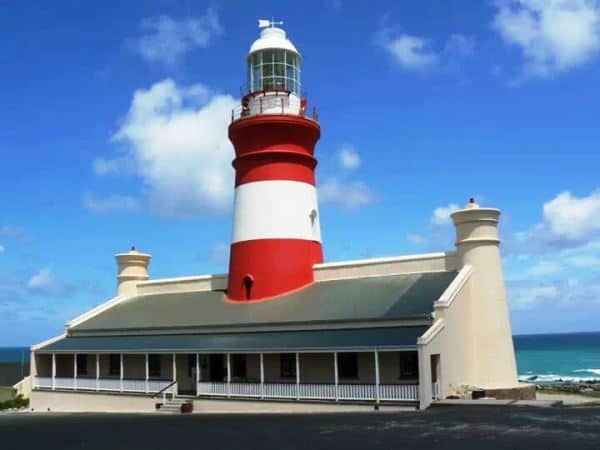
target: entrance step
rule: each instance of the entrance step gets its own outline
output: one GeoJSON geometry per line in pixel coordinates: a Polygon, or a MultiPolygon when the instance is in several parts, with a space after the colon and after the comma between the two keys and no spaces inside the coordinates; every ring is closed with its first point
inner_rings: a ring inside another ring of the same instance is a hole
{"type": "Polygon", "coordinates": [[[157,412],[163,414],[181,414],[183,405],[190,402],[189,400],[177,398],[174,398],[169,400],[158,409],[157,412]]]}

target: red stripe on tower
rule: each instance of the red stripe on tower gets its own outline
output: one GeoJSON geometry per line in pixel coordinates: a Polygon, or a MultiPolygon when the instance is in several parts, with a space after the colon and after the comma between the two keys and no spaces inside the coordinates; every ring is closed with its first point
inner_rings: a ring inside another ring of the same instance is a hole
{"type": "Polygon", "coordinates": [[[248,73],[249,89],[229,128],[229,137],[234,145],[236,156],[232,164],[236,172],[233,234],[230,257],[227,295],[230,299],[244,301],[265,299],[298,289],[313,282],[313,265],[323,260],[314,170],[318,161],[314,158],[314,147],[320,136],[320,126],[314,119],[305,116],[306,101],[300,98],[300,55],[281,29],[271,25],[263,30],[260,37],[252,46],[248,55],[248,73]]]}

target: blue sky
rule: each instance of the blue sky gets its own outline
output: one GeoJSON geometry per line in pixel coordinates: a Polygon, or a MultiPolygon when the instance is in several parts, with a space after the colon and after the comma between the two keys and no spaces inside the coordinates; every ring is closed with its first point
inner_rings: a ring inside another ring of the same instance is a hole
{"type": "Polygon", "coordinates": [[[152,254],[151,273],[153,278],[222,272],[226,269],[233,182],[226,128],[245,79],[245,54],[258,33],[255,19],[272,16],[285,21],[284,27],[303,55],[303,89],[319,111],[322,134],[317,150],[324,253],[328,261],[447,250],[454,245],[448,213],[475,195],[483,205],[503,209],[501,230],[513,329],[516,333],[600,330],[600,129],[597,122],[600,64],[600,2],[594,0],[419,2],[355,2],[341,1],[297,2],[153,2],[1,2],[0,7],[0,60],[1,72],[0,145],[0,345],[28,345],[61,332],[66,320],[112,297],[115,291],[115,254],[133,245],[152,254]]]}

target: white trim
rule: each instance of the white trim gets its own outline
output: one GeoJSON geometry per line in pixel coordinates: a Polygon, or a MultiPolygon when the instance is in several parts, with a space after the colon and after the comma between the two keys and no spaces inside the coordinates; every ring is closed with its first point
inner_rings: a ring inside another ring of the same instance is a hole
{"type": "Polygon", "coordinates": [[[261,351],[260,356],[260,373],[261,393],[261,398],[264,398],[264,386],[265,382],[264,365],[264,355],[261,351]]]}
{"type": "Polygon", "coordinates": [[[296,398],[299,399],[300,397],[300,360],[299,355],[300,355],[297,351],[295,354],[296,374],[296,398]]]}
{"type": "Polygon", "coordinates": [[[131,297],[119,295],[99,305],[69,321],[65,323],[66,328],[70,328],[76,326],[89,319],[103,312],[119,303],[124,300],[131,297]]]}
{"type": "Polygon", "coordinates": [[[230,397],[231,393],[231,368],[230,353],[226,353],[227,373],[227,396],[230,397]]]}
{"type": "Polygon", "coordinates": [[[145,392],[148,393],[149,391],[149,382],[148,384],[149,378],[149,354],[147,353],[145,353],[145,392]]]}
{"type": "Polygon", "coordinates": [[[284,180],[269,180],[252,182],[240,185],[235,190],[232,243],[262,239],[297,239],[321,242],[317,193],[315,186],[304,182],[284,180]],[[317,214],[312,216],[313,210],[317,214]]]}
{"type": "Polygon", "coordinates": [[[199,384],[201,381],[201,374],[200,369],[201,371],[200,362],[200,358],[199,353],[195,353],[196,357],[195,363],[196,369],[196,396],[199,396],[199,384]]]}
{"type": "Polygon", "coordinates": [[[219,279],[227,278],[227,274],[205,274],[207,275],[191,276],[177,277],[157,279],[142,281],[137,284],[137,286],[148,286],[168,284],[182,282],[204,281],[208,280],[219,279]]]}
{"type": "Polygon", "coordinates": [[[98,353],[96,353],[96,391],[99,391],[100,385],[99,387],[100,373],[100,354],[98,353]]]}
{"type": "Polygon", "coordinates": [[[124,376],[124,362],[123,353],[120,353],[120,391],[123,392],[124,382],[123,384],[124,376]]]}
{"type": "Polygon", "coordinates": [[[30,348],[31,352],[35,352],[36,350],[40,349],[60,340],[61,340],[67,336],[67,334],[65,333],[61,333],[63,334],[51,338],[46,340],[42,342],[31,346],[30,348]]]}
{"type": "Polygon", "coordinates": [[[434,304],[434,309],[441,309],[448,308],[452,303],[465,284],[470,278],[472,273],[472,266],[466,264],[459,272],[452,282],[448,286],[437,301],[434,304]]]}
{"type": "Polygon", "coordinates": [[[424,260],[437,259],[456,256],[456,252],[436,252],[438,253],[419,254],[400,256],[375,258],[367,259],[345,261],[324,263],[315,264],[313,267],[315,270],[331,268],[341,268],[349,266],[357,266],[372,265],[384,263],[400,262],[424,260]]]}
{"type": "Polygon", "coordinates": [[[444,319],[436,319],[432,325],[422,336],[417,339],[417,346],[421,346],[426,345],[434,338],[444,329],[445,323],[444,319]]]}

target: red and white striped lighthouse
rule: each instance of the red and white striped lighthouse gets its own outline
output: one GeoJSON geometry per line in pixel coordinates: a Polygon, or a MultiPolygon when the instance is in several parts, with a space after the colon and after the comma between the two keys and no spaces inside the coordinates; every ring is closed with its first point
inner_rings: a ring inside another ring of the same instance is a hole
{"type": "Polygon", "coordinates": [[[300,96],[300,69],[301,55],[287,38],[285,31],[269,21],[258,21],[262,29],[260,37],[252,45],[248,54],[248,88],[229,128],[229,137],[235,148],[234,168],[236,172],[233,233],[230,258],[227,296],[233,300],[248,301],[268,298],[306,286],[313,281],[313,265],[323,260],[314,169],[317,163],[313,149],[320,136],[320,127],[314,114],[308,118],[306,99],[300,96]]]}

